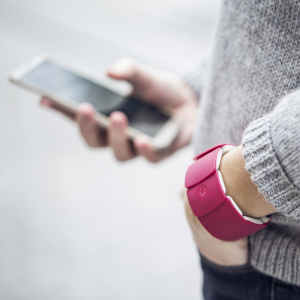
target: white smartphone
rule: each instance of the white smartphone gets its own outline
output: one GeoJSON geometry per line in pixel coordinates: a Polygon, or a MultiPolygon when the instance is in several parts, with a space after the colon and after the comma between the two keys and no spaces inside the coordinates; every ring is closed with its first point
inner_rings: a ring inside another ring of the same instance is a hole
{"type": "Polygon", "coordinates": [[[152,146],[157,150],[165,149],[169,146],[177,135],[180,127],[180,121],[172,117],[169,113],[132,96],[113,89],[99,80],[99,79],[65,62],[46,53],[43,53],[36,56],[24,63],[11,73],[10,78],[11,81],[34,92],[54,100],[57,105],[72,113],[76,113],[79,104],[83,102],[89,102],[94,106],[97,112],[95,118],[100,127],[107,127],[109,123],[109,115],[114,111],[122,111],[127,117],[129,122],[129,126],[126,132],[130,140],[140,135],[146,135],[149,139],[152,146]]]}

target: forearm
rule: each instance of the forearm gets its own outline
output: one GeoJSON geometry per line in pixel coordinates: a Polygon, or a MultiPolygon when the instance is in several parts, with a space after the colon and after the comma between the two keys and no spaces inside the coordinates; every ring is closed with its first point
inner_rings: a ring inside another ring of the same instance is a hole
{"type": "Polygon", "coordinates": [[[273,205],[265,200],[264,196],[259,192],[256,186],[253,182],[250,177],[250,173],[245,169],[245,161],[242,154],[243,149],[241,145],[233,150],[224,155],[221,162],[220,167],[220,171],[222,175],[226,189],[226,194],[232,198],[241,210],[245,216],[257,218],[265,216],[276,212],[276,211],[273,205]]]}

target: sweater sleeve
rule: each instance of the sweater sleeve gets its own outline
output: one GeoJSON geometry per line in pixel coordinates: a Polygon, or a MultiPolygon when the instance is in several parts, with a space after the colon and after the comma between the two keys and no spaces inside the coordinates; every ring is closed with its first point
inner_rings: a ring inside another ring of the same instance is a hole
{"type": "Polygon", "coordinates": [[[264,116],[252,122],[245,131],[242,142],[244,158],[246,162],[246,169],[250,172],[252,180],[257,186],[259,190],[272,205],[280,212],[289,217],[300,219],[300,90],[298,90],[284,97],[271,113],[264,116]]]}
{"type": "Polygon", "coordinates": [[[185,82],[192,90],[195,94],[198,101],[200,101],[202,90],[203,90],[204,82],[206,75],[208,54],[206,57],[191,70],[185,73],[182,77],[185,82]]]}

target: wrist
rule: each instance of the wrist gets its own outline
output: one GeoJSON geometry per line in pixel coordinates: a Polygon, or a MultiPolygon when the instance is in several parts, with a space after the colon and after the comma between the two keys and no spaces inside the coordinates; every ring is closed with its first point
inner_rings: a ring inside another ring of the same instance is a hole
{"type": "Polygon", "coordinates": [[[245,162],[242,153],[243,150],[242,146],[239,146],[224,155],[222,158],[219,170],[221,172],[226,189],[226,195],[231,197],[233,199],[244,215],[251,217],[258,218],[271,214],[277,211],[275,209],[270,203],[266,201],[264,197],[258,190],[256,186],[251,179],[251,175],[245,168],[245,162]]]}

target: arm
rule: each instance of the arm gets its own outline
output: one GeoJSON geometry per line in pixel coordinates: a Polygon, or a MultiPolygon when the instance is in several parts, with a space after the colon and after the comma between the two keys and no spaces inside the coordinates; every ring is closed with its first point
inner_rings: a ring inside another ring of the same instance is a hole
{"type": "Polygon", "coordinates": [[[257,218],[274,213],[278,211],[288,216],[296,219],[300,219],[300,125],[300,92],[299,90],[284,97],[271,113],[263,117],[252,122],[245,131],[243,139],[243,146],[238,147],[223,156],[220,166],[220,170],[226,187],[226,194],[232,197],[245,216],[257,218]]]}
{"type": "MultiPolygon", "coordinates": [[[[226,187],[227,195],[231,196],[245,215],[255,217],[261,217],[277,211],[296,219],[300,219],[300,125],[300,90],[284,97],[271,113],[252,122],[245,131],[242,145],[228,153],[222,158],[220,169],[226,187]]],[[[216,239],[209,234],[193,214],[185,196],[185,204],[186,214],[196,243],[201,253],[213,262],[222,265],[234,265],[246,263],[248,254],[247,238],[232,242],[226,242],[216,239]]]]}
{"type": "Polygon", "coordinates": [[[255,184],[260,193],[264,196],[267,201],[273,205],[276,210],[288,217],[296,219],[300,219],[300,125],[300,89],[284,97],[271,113],[251,123],[245,131],[242,143],[244,149],[243,154],[246,164],[246,168],[251,175],[251,179],[255,184]]]}

